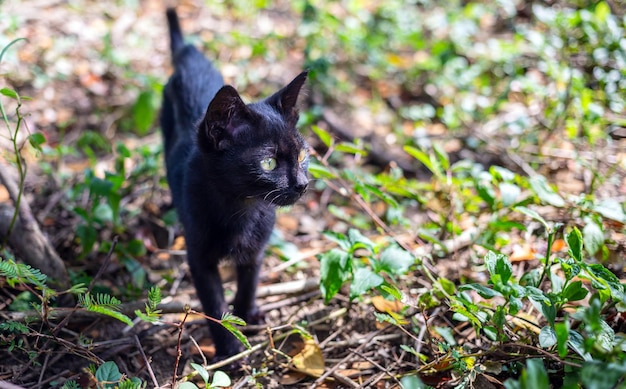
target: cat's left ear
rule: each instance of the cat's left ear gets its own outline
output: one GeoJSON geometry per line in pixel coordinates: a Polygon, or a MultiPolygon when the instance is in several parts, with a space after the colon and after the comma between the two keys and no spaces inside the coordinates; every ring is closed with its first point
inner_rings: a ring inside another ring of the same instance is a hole
{"type": "Polygon", "coordinates": [[[306,80],[308,72],[304,71],[296,77],[286,86],[267,99],[268,103],[276,108],[284,117],[288,119],[294,117],[297,121],[297,115],[296,104],[300,91],[306,80]]]}

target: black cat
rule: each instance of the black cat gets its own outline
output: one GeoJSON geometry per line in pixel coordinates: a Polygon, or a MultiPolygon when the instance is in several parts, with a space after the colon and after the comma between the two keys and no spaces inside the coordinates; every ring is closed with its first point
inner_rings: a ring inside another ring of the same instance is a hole
{"type": "MultiPolygon", "coordinates": [[[[308,75],[304,71],[285,87],[265,100],[246,105],[232,86],[225,86],[221,75],[195,47],[184,43],[177,15],[174,9],[167,9],[167,16],[175,71],[164,89],[163,104],[160,120],[164,139],[167,177],[176,209],[185,231],[188,261],[198,296],[207,315],[219,319],[228,308],[224,300],[223,288],[218,271],[218,261],[229,258],[235,262],[238,276],[233,313],[249,323],[259,323],[262,318],[255,303],[255,296],[264,249],[274,225],[276,206],[292,205],[307,189],[308,146],[295,128],[299,116],[295,107],[300,90],[308,75]]],[[[209,326],[216,349],[216,359],[222,359],[241,351],[241,343],[219,324],[209,321],[209,326]]]]}

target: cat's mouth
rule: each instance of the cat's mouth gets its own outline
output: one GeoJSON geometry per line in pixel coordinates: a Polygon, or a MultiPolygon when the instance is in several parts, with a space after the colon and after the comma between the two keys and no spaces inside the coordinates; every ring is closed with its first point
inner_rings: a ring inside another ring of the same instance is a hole
{"type": "Polygon", "coordinates": [[[287,190],[275,190],[269,192],[263,196],[263,200],[277,206],[289,206],[294,204],[297,200],[301,198],[306,191],[306,186],[302,187],[294,188],[287,190]]]}

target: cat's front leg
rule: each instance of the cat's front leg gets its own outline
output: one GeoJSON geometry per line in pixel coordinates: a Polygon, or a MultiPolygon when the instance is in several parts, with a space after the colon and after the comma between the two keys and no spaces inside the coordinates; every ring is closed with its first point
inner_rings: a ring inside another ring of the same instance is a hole
{"type": "MultiPolygon", "coordinates": [[[[204,312],[209,317],[220,320],[227,307],[224,298],[223,288],[216,261],[201,262],[198,264],[191,253],[189,260],[191,272],[198,296],[202,304],[204,312]]],[[[225,359],[242,351],[243,347],[240,341],[219,323],[209,319],[208,324],[211,336],[215,345],[216,353],[214,357],[215,362],[225,359]]]]}
{"type": "Polygon", "coordinates": [[[256,304],[256,292],[259,279],[259,275],[263,258],[263,250],[262,250],[254,256],[254,260],[242,263],[237,263],[236,267],[237,271],[237,292],[233,304],[234,308],[233,313],[244,320],[248,324],[260,324],[264,322],[264,316],[259,310],[256,304]]]}

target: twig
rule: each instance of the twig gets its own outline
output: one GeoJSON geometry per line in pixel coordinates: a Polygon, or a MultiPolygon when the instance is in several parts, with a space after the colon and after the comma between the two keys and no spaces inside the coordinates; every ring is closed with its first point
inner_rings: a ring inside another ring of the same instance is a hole
{"type": "Polygon", "coordinates": [[[138,349],[146,365],[149,374],[155,387],[159,387],[161,385],[159,385],[157,380],[151,367],[150,361],[148,359],[144,351],[139,339],[137,335],[133,335],[133,336],[138,349]]]}
{"type": "Polygon", "coordinates": [[[311,277],[303,280],[292,281],[276,284],[272,284],[259,287],[257,293],[257,298],[259,298],[274,295],[291,294],[301,292],[307,292],[311,290],[319,288],[319,278],[315,277],[311,277]]]}
{"type": "Polygon", "coordinates": [[[190,307],[186,306],[185,312],[185,316],[184,316],[182,321],[178,325],[178,337],[176,351],[177,353],[175,362],[174,373],[172,379],[172,388],[176,388],[176,381],[178,370],[179,365],[182,354],[181,346],[182,342],[182,335],[184,328],[184,324],[191,311],[190,307]]]}
{"type": "MultiPolygon", "coordinates": [[[[381,365],[369,357],[365,355],[360,351],[355,349],[350,351],[359,356],[363,359],[367,361],[383,372],[387,373],[388,376],[394,380],[400,385],[400,383],[396,377],[390,372],[388,368],[381,365]]],[[[366,387],[369,385],[367,383],[363,385],[366,387]]]]}
{"type": "MultiPolygon", "coordinates": [[[[337,363],[318,378],[309,389],[314,389],[323,382],[327,378],[335,372],[339,367],[339,366],[347,361],[352,357],[352,353],[347,354],[342,360],[337,363]]],[[[373,338],[381,334],[388,329],[394,326],[388,325],[381,329],[371,333],[361,345],[354,350],[358,351],[362,350],[365,346],[369,344],[373,338]]]]}

